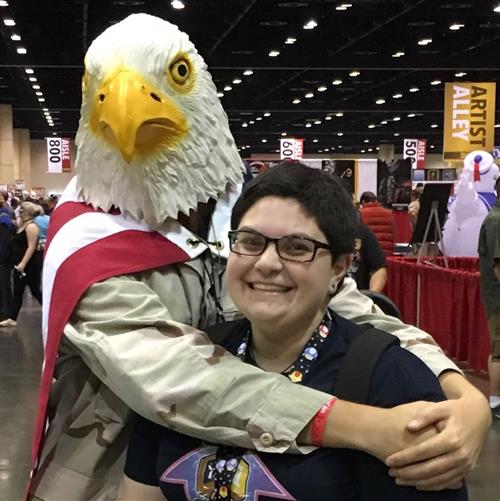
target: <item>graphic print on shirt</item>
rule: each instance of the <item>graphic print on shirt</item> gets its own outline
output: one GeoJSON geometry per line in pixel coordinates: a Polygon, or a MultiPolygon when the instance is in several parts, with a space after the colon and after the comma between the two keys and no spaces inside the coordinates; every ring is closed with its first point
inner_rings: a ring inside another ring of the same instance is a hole
{"type": "Polygon", "coordinates": [[[166,483],[182,485],[186,499],[190,501],[217,499],[223,499],[227,501],[258,501],[261,496],[266,496],[270,498],[293,501],[297,501],[278,481],[261,460],[258,456],[249,451],[245,452],[240,461],[231,461],[217,460],[217,446],[202,446],[186,454],[166,469],[159,480],[166,483]],[[219,492],[215,492],[215,470],[223,474],[226,469],[232,481],[230,485],[220,487],[219,492]],[[238,468],[233,475],[233,468],[238,468]]]}

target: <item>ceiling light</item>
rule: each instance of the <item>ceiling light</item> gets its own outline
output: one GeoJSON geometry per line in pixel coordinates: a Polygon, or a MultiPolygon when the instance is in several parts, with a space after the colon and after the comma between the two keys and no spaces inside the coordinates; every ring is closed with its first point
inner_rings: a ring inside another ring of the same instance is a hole
{"type": "Polygon", "coordinates": [[[437,128],[438,126],[438,124],[431,124],[431,128],[437,128]]]}
{"type": "Polygon", "coordinates": [[[454,23],[449,26],[449,29],[453,31],[457,31],[464,27],[466,25],[458,23],[454,23]]]}
{"type": "Polygon", "coordinates": [[[455,77],[462,77],[467,75],[467,73],[465,72],[457,72],[456,74],[455,72],[455,77]]]}
{"type": "Polygon", "coordinates": [[[315,20],[309,20],[303,27],[303,29],[308,30],[310,30],[316,28],[318,24],[317,23],[315,20]]]}
{"type": "Polygon", "coordinates": [[[3,21],[5,26],[15,26],[16,23],[15,22],[12,18],[4,18],[3,21]]]}
{"type": "Polygon", "coordinates": [[[217,96],[219,97],[223,97],[224,95],[224,93],[222,92],[217,92],[217,96]]]}
{"type": "Polygon", "coordinates": [[[386,120],[384,120],[380,122],[381,125],[385,125],[389,122],[386,120]]]}
{"type": "Polygon", "coordinates": [[[313,143],[317,143],[318,141],[319,140],[315,138],[314,140],[313,138],[313,143]]]}
{"type": "Polygon", "coordinates": [[[433,149],[436,147],[433,145],[431,145],[430,148],[433,149]]]}
{"type": "Polygon", "coordinates": [[[39,96],[43,96],[43,93],[41,91],[37,91],[36,93],[35,91],[35,95],[39,96]]]}
{"type": "Polygon", "coordinates": [[[248,76],[253,74],[253,71],[251,70],[245,70],[243,73],[244,76],[248,76]]]}
{"type": "Polygon", "coordinates": [[[327,87],[325,86],[321,86],[316,89],[320,92],[323,92],[327,90],[327,87]]]}
{"type": "Polygon", "coordinates": [[[242,123],[242,127],[244,127],[244,128],[248,127],[248,123],[244,122],[242,123]]]}
{"type": "Polygon", "coordinates": [[[336,7],[336,10],[339,11],[346,11],[347,9],[348,8],[342,5],[340,5],[336,7]]]}
{"type": "Polygon", "coordinates": [[[344,114],[341,112],[339,112],[334,115],[337,117],[342,117],[344,114]]]}
{"type": "Polygon", "coordinates": [[[432,86],[433,85],[438,85],[442,83],[442,81],[438,79],[436,79],[430,82],[432,86]]]}
{"type": "Polygon", "coordinates": [[[366,151],[371,152],[373,151],[373,148],[367,148],[369,149],[366,151]]]}
{"type": "Polygon", "coordinates": [[[364,142],[365,143],[369,143],[369,139],[365,139],[364,142]]]}
{"type": "Polygon", "coordinates": [[[14,35],[10,35],[12,36],[10,37],[12,41],[20,41],[21,39],[20,35],[16,34],[12,34],[14,35]]]}
{"type": "Polygon", "coordinates": [[[412,118],[416,116],[416,115],[415,113],[411,113],[407,115],[407,117],[412,118]]]}
{"type": "Polygon", "coordinates": [[[39,90],[40,88],[40,86],[36,84],[32,85],[32,88],[36,90],[39,90]]]}
{"type": "Polygon", "coordinates": [[[309,92],[307,93],[306,93],[304,97],[309,99],[314,97],[314,93],[313,92],[309,92]]]}
{"type": "Polygon", "coordinates": [[[414,93],[419,91],[419,88],[417,87],[413,87],[409,89],[409,93],[410,92],[414,93]]]}
{"type": "Polygon", "coordinates": [[[338,132],[337,135],[338,136],[340,137],[344,135],[344,133],[342,132],[338,132]]]}
{"type": "Polygon", "coordinates": [[[394,99],[398,99],[404,96],[400,93],[397,93],[392,96],[394,99]]]}
{"type": "Polygon", "coordinates": [[[287,136],[287,132],[283,132],[282,131],[281,136],[287,136]]]}
{"type": "Polygon", "coordinates": [[[281,53],[277,50],[271,50],[268,55],[270,56],[268,57],[276,57],[281,53]]]}
{"type": "Polygon", "coordinates": [[[40,102],[45,102],[45,98],[41,97],[39,97],[38,100],[40,102]]]}
{"type": "Polygon", "coordinates": [[[312,124],[311,123],[307,123],[306,122],[305,127],[308,128],[312,127],[312,124]]]}
{"type": "Polygon", "coordinates": [[[397,116],[395,118],[394,116],[392,120],[395,121],[400,121],[401,119],[401,117],[397,116]]]}
{"type": "Polygon", "coordinates": [[[352,3],[343,3],[339,6],[343,7],[348,8],[352,7],[352,3]]]}
{"type": "Polygon", "coordinates": [[[325,120],[332,120],[332,116],[328,115],[325,117],[325,120]]]}
{"type": "Polygon", "coordinates": [[[369,128],[371,129],[376,127],[375,124],[369,124],[368,127],[369,128]]]}
{"type": "Polygon", "coordinates": [[[500,124],[495,124],[494,128],[495,127],[496,128],[500,128],[500,124]]]}
{"type": "Polygon", "coordinates": [[[327,152],[329,151],[329,148],[325,148],[324,151],[327,152]]]}
{"type": "Polygon", "coordinates": [[[271,114],[270,112],[266,112],[265,114],[264,112],[264,117],[268,117],[272,115],[271,114]]]}
{"type": "Polygon", "coordinates": [[[179,10],[184,9],[185,7],[184,3],[180,0],[172,0],[171,3],[171,5],[174,9],[179,10]]]}
{"type": "Polygon", "coordinates": [[[296,98],[291,102],[294,104],[298,104],[302,101],[300,99],[296,98]]]}
{"type": "Polygon", "coordinates": [[[338,85],[342,84],[342,80],[340,79],[336,79],[332,81],[333,86],[334,85],[338,85]]]}
{"type": "Polygon", "coordinates": [[[237,78],[233,80],[232,83],[235,84],[239,84],[243,81],[242,80],[237,78]]]}
{"type": "Polygon", "coordinates": [[[500,13],[500,4],[498,5],[495,7],[494,7],[493,11],[496,13],[500,13]]]}
{"type": "Polygon", "coordinates": [[[336,146],[340,149],[342,149],[342,145],[340,145],[336,146]]]}
{"type": "Polygon", "coordinates": [[[349,73],[349,76],[354,77],[356,77],[360,75],[360,72],[355,70],[349,73]]]}
{"type": "Polygon", "coordinates": [[[296,42],[296,38],[292,37],[287,37],[285,41],[285,44],[290,44],[290,45],[295,43],[296,42]]]}
{"type": "Polygon", "coordinates": [[[228,85],[226,85],[223,90],[226,91],[231,91],[232,89],[232,87],[228,85]]]}
{"type": "Polygon", "coordinates": [[[257,121],[261,121],[262,119],[263,118],[259,116],[258,118],[257,116],[255,120],[257,121]]]}
{"type": "Polygon", "coordinates": [[[386,102],[385,99],[381,98],[378,99],[374,102],[378,105],[384,104],[386,102]]]}
{"type": "Polygon", "coordinates": [[[360,149],[362,150],[359,152],[364,153],[367,151],[365,149],[360,149]]]}
{"type": "Polygon", "coordinates": [[[396,53],[392,54],[392,57],[395,58],[401,57],[405,55],[404,51],[397,51],[396,53]]]}
{"type": "Polygon", "coordinates": [[[29,77],[29,81],[32,82],[37,82],[37,78],[35,77],[29,77]]]}
{"type": "Polygon", "coordinates": [[[255,121],[251,120],[250,119],[249,124],[255,124],[255,121]]]}
{"type": "Polygon", "coordinates": [[[5,0],[0,0],[0,7],[7,7],[9,5],[7,1],[5,0]]]}
{"type": "Polygon", "coordinates": [[[398,133],[394,133],[393,135],[394,137],[398,137],[401,135],[398,133]]]}
{"type": "Polygon", "coordinates": [[[416,43],[421,46],[425,46],[433,42],[431,38],[423,38],[416,43]]]}
{"type": "Polygon", "coordinates": [[[315,119],[314,124],[318,125],[322,123],[322,121],[320,120],[316,120],[315,119]]]}
{"type": "Polygon", "coordinates": [[[48,108],[42,108],[42,111],[47,112],[49,111],[48,108]]]}
{"type": "Polygon", "coordinates": [[[264,138],[260,141],[263,143],[267,143],[267,139],[264,138]]]}
{"type": "Polygon", "coordinates": [[[34,72],[34,70],[30,68],[26,68],[25,71],[26,74],[33,74],[34,72]]]}
{"type": "Polygon", "coordinates": [[[18,54],[27,54],[27,49],[23,47],[18,47],[16,50],[18,54]]]}

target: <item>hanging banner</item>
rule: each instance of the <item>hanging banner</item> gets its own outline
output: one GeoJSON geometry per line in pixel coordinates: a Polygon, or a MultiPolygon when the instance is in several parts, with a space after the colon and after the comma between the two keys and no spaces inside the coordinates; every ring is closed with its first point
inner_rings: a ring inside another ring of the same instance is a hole
{"type": "Polygon", "coordinates": [[[303,158],[303,139],[291,138],[280,139],[280,159],[285,160],[299,160],[303,158]]]}
{"type": "Polygon", "coordinates": [[[403,150],[403,159],[409,158],[411,161],[412,169],[421,169],[425,168],[426,156],[426,144],[427,140],[421,139],[404,139],[403,150]]]}
{"type": "Polygon", "coordinates": [[[457,161],[462,161],[469,152],[476,150],[492,151],[494,145],[495,101],[496,84],[492,82],[484,83],[454,82],[445,84],[445,102],[444,123],[443,156],[444,160],[457,161]]]}
{"type": "Polygon", "coordinates": [[[62,138],[52,137],[50,138],[46,138],[47,144],[48,172],[52,173],[71,172],[70,140],[67,138],[62,138]]]}

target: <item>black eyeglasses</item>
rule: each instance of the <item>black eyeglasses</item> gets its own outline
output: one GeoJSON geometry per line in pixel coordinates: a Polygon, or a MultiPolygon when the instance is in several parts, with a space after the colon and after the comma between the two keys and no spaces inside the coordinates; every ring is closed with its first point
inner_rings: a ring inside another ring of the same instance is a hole
{"type": "Polygon", "coordinates": [[[264,253],[270,242],[274,242],[276,247],[277,254],[284,260],[299,262],[311,262],[315,257],[317,249],[320,248],[331,250],[328,244],[305,237],[297,235],[289,235],[279,238],[269,238],[257,232],[241,230],[236,231],[229,231],[229,236],[230,250],[234,253],[242,255],[254,256],[258,256],[264,253]]]}

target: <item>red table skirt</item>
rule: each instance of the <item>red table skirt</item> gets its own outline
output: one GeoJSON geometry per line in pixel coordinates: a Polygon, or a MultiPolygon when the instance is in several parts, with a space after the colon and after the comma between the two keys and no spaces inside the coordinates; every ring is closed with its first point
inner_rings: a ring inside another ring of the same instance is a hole
{"type": "MultiPolygon", "coordinates": [[[[478,258],[460,257],[448,258],[450,269],[438,268],[423,264],[417,265],[415,259],[392,257],[388,259],[388,281],[385,292],[398,306],[406,323],[416,324],[417,304],[417,277],[420,277],[420,318],[419,327],[431,334],[449,356],[468,363],[475,370],[487,370],[487,361],[490,349],[487,323],[479,286],[478,258]]],[[[440,265],[443,261],[442,257],[435,260],[440,265]]]]}

